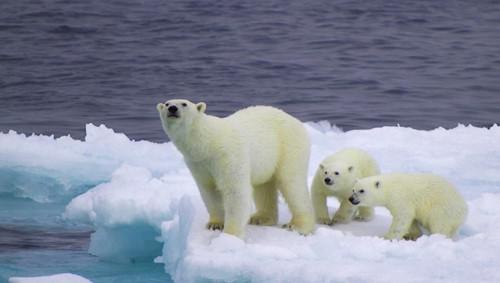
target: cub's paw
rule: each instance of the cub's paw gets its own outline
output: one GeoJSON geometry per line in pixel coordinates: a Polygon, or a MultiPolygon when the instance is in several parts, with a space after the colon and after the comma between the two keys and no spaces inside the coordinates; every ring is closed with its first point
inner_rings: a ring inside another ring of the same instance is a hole
{"type": "Polygon", "coordinates": [[[209,230],[213,230],[213,231],[217,230],[221,230],[221,232],[224,228],[224,224],[219,222],[214,222],[210,221],[206,224],[206,228],[209,230]]]}
{"type": "Polygon", "coordinates": [[[249,224],[253,225],[270,226],[274,225],[277,223],[275,219],[275,218],[265,215],[254,215],[250,218],[249,223],[249,224]]]}

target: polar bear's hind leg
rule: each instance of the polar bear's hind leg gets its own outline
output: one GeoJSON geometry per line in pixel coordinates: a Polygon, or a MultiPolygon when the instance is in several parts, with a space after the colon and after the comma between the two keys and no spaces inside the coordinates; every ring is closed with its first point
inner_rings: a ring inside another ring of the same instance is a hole
{"type": "Polygon", "coordinates": [[[260,185],[254,187],[253,194],[254,200],[256,207],[257,212],[251,216],[249,223],[255,225],[262,225],[271,226],[277,224],[278,217],[277,198],[277,190],[273,181],[266,182],[268,183],[260,185]]]}
{"type": "Polygon", "coordinates": [[[314,216],[312,205],[307,187],[307,182],[308,152],[301,152],[305,155],[301,158],[293,158],[293,153],[286,156],[291,158],[285,158],[279,168],[277,175],[277,186],[281,192],[292,214],[291,222],[283,226],[287,228],[295,230],[302,234],[306,235],[312,233],[315,225],[314,216]]]}
{"type": "Polygon", "coordinates": [[[409,229],[409,231],[403,238],[406,240],[417,240],[422,234],[422,232],[416,220],[414,220],[409,229]]]}
{"type": "Polygon", "coordinates": [[[441,223],[436,221],[434,222],[429,224],[429,232],[433,234],[441,234],[451,238],[455,235],[458,229],[448,223],[441,223]]]}

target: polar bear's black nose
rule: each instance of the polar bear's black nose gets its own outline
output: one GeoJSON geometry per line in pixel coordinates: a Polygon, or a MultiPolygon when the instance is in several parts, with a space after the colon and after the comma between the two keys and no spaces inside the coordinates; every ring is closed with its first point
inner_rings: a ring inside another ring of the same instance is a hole
{"type": "Polygon", "coordinates": [[[171,113],[175,113],[179,110],[178,109],[175,105],[171,105],[173,106],[168,107],[168,111],[171,113]]]}
{"type": "Polygon", "coordinates": [[[327,177],[324,179],[324,182],[329,185],[331,185],[333,182],[331,178],[327,177]]]}

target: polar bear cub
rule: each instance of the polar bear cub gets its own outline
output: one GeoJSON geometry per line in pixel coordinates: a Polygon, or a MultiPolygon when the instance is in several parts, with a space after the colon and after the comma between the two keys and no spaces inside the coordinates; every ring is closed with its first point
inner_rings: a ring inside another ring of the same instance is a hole
{"type": "Polygon", "coordinates": [[[353,186],[358,179],[379,174],[379,168],[376,161],[366,152],[362,150],[353,148],[348,148],[329,156],[322,161],[317,170],[313,180],[311,191],[316,218],[317,223],[331,225],[337,223],[349,223],[354,216],[357,220],[368,221],[374,217],[373,208],[369,207],[355,207],[348,200],[352,193],[353,186]],[[334,196],[339,200],[340,206],[330,221],[328,212],[327,201],[327,196],[334,196]]]}
{"type": "Polygon", "coordinates": [[[310,150],[310,142],[305,128],[299,120],[278,109],[264,106],[250,107],[239,111],[225,118],[221,118],[205,114],[206,103],[195,104],[187,100],[175,99],[157,105],[164,130],[170,139],[181,153],[196,182],[209,214],[208,229],[222,229],[226,233],[243,237],[245,226],[248,222],[259,225],[275,225],[278,220],[278,189],[282,194],[292,214],[291,222],[285,226],[304,234],[310,234],[314,228],[314,214],[307,187],[307,173],[310,150]],[[257,212],[250,217],[252,205],[252,194],[255,202],[257,212]]]}
{"type": "Polygon", "coordinates": [[[359,180],[354,187],[353,194],[349,199],[352,204],[360,206],[384,206],[389,210],[393,218],[390,228],[384,237],[388,239],[416,239],[422,235],[420,225],[431,233],[443,234],[448,237],[453,237],[464,222],[467,214],[467,204],[451,183],[441,177],[430,174],[410,174],[394,173],[369,177],[359,180]]]}

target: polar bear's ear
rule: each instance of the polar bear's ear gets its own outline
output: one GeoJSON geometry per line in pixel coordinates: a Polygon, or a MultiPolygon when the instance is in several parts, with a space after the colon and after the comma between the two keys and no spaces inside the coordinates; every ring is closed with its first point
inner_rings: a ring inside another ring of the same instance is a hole
{"type": "Polygon", "coordinates": [[[377,189],[380,188],[380,181],[376,181],[375,184],[375,186],[377,189]]]}
{"type": "Polygon", "coordinates": [[[325,170],[323,169],[325,168],[323,164],[320,164],[319,167],[321,170],[325,170]]]}
{"type": "Polygon", "coordinates": [[[158,111],[162,111],[165,107],[165,104],[162,103],[158,103],[156,107],[158,111]]]}
{"type": "Polygon", "coordinates": [[[348,169],[349,172],[352,172],[354,168],[353,166],[349,166],[348,169]]]}
{"type": "Polygon", "coordinates": [[[201,103],[196,104],[196,107],[199,112],[204,113],[206,109],[206,104],[203,102],[199,102],[201,103]]]}

